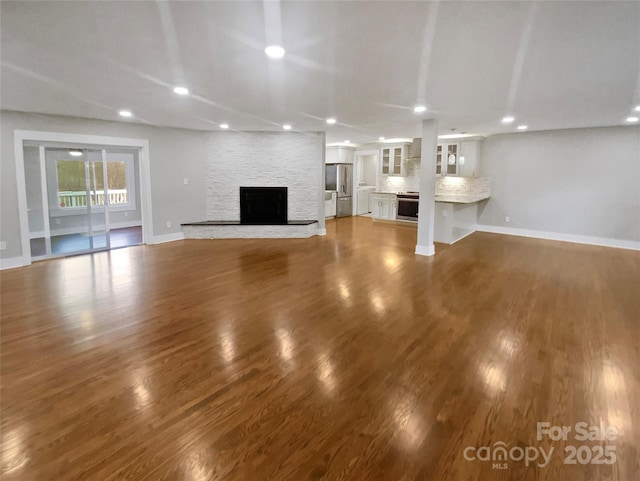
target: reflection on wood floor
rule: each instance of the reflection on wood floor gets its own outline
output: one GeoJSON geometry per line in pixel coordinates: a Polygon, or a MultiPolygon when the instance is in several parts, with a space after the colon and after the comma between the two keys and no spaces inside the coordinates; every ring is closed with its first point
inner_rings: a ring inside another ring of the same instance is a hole
{"type": "Polygon", "coordinates": [[[627,481],[640,479],[640,252],[478,233],[452,246],[439,246],[433,258],[414,256],[416,228],[377,223],[368,218],[342,218],[327,223],[327,237],[279,240],[188,240],[54,260],[2,272],[2,481],[239,480],[431,480],[514,480],[627,481]],[[555,448],[546,467],[509,459],[506,469],[479,459],[465,460],[465,450],[501,442],[511,447],[555,448]],[[620,431],[616,441],[536,440],[537,422],[574,426],[578,422],[613,425],[620,431]],[[564,464],[566,446],[611,445],[617,450],[614,464],[564,464]]]}
{"type": "MultiPolygon", "coordinates": [[[[105,233],[103,232],[93,236],[89,236],[85,234],[71,234],[51,236],[51,246],[53,255],[60,255],[71,254],[92,249],[105,249],[107,245],[105,233]]],[[[142,243],[142,226],[134,226],[132,227],[111,229],[109,233],[110,239],[110,248],[117,248],[137,245],[142,243]]],[[[30,240],[32,258],[46,255],[46,247],[45,238],[35,238],[30,240]]]]}

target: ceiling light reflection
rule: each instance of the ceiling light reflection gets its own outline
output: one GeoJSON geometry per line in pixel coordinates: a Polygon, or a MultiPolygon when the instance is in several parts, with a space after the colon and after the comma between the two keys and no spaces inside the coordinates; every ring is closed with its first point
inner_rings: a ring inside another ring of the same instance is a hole
{"type": "Polygon", "coordinates": [[[221,350],[221,354],[226,365],[230,364],[233,360],[235,356],[235,344],[233,334],[230,330],[226,330],[219,335],[219,339],[221,350]]]}
{"type": "Polygon", "coordinates": [[[394,272],[396,271],[400,263],[399,257],[397,255],[393,254],[389,254],[385,257],[384,262],[385,266],[391,271],[394,272]]]}
{"type": "Polygon", "coordinates": [[[280,357],[285,361],[289,361],[293,358],[294,343],[290,334],[288,330],[282,328],[276,329],[276,335],[278,339],[279,343],[279,349],[280,357]]]}
{"type": "Polygon", "coordinates": [[[318,379],[322,384],[325,389],[328,393],[332,393],[336,387],[336,381],[334,373],[335,369],[331,359],[327,354],[323,353],[318,357],[318,379]]]}
{"type": "Polygon", "coordinates": [[[2,445],[2,458],[1,469],[3,474],[12,473],[19,470],[25,466],[29,459],[24,444],[25,432],[24,428],[21,426],[11,430],[3,430],[2,445]]]}
{"type": "Polygon", "coordinates": [[[374,310],[379,314],[383,314],[385,310],[385,306],[383,301],[381,297],[377,294],[372,294],[370,297],[371,304],[374,310]]]}
{"type": "Polygon", "coordinates": [[[411,393],[407,393],[400,397],[395,406],[393,413],[394,422],[401,435],[401,437],[404,445],[412,450],[419,448],[422,444],[426,435],[426,427],[422,418],[417,411],[417,399],[415,395],[411,393]]]}
{"type": "Polygon", "coordinates": [[[481,375],[484,383],[493,391],[499,391],[503,392],[506,391],[506,378],[503,370],[499,367],[492,363],[485,363],[481,368],[481,375]]]}

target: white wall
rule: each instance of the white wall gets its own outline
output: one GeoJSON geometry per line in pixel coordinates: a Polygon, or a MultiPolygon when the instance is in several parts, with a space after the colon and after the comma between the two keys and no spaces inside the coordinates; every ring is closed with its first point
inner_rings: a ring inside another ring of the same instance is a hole
{"type": "Polygon", "coordinates": [[[480,175],[492,178],[492,198],[479,208],[479,224],[484,225],[640,242],[640,127],[617,127],[563,130],[496,135],[488,137],[482,145],[480,175]],[[510,216],[510,223],[505,223],[505,216],[510,216]]]}
{"type": "Polygon", "coordinates": [[[28,113],[0,111],[0,161],[1,175],[0,240],[7,242],[7,249],[0,252],[0,258],[7,259],[22,256],[21,247],[14,151],[14,130],[30,130],[147,139],[149,143],[153,220],[153,231],[156,236],[181,232],[180,223],[204,220],[206,216],[205,194],[206,162],[204,133],[199,131],[149,126],[134,122],[112,122],[96,120],[28,113]],[[189,179],[189,185],[182,184],[184,177],[189,179]],[[172,222],[172,228],[166,228],[166,221],[172,222]]]}
{"type": "Polygon", "coordinates": [[[288,187],[288,220],[323,220],[324,216],[319,217],[320,184],[324,181],[320,174],[324,172],[324,133],[270,132],[211,132],[206,134],[207,170],[207,219],[212,220],[240,220],[239,187],[280,186],[288,187]]]}

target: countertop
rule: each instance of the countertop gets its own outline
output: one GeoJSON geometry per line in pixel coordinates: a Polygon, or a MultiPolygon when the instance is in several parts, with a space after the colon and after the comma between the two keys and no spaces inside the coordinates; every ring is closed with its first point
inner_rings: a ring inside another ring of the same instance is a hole
{"type": "MultiPolygon", "coordinates": [[[[473,195],[469,194],[437,194],[435,197],[435,201],[438,202],[450,203],[467,204],[478,202],[490,198],[490,195],[486,194],[477,194],[473,195]]],[[[373,194],[386,195],[391,195],[395,196],[400,193],[397,192],[374,191],[373,194]]]]}
{"type": "Polygon", "coordinates": [[[467,194],[439,194],[435,196],[435,201],[438,202],[453,203],[468,204],[478,202],[490,198],[490,195],[484,194],[469,195],[467,194]]]}

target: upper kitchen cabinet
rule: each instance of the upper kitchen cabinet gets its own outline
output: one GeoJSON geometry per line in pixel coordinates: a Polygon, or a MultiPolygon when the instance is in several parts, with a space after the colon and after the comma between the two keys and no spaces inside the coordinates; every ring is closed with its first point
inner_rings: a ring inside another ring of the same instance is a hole
{"type": "Polygon", "coordinates": [[[436,175],[443,176],[458,176],[471,177],[476,176],[479,165],[479,161],[480,143],[483,138],[470,138],[455,142],[442,142],[437,145],[436,162],[436,175]]]}
{"type": "Polygon", "coordinates": [[[325,163],[328,164],[345,163],[350,164],[354,164],[354,157],[355,147],[337,146],[326,147],[325,156],[325,163]]]}
{"type": "Polygon", "coordinates": [[[405,162],[407,154],[407,144],[390,144],[381,148],[380,159],[380,171],[382,175],[388,175],[405,176],[405,162]]]}

